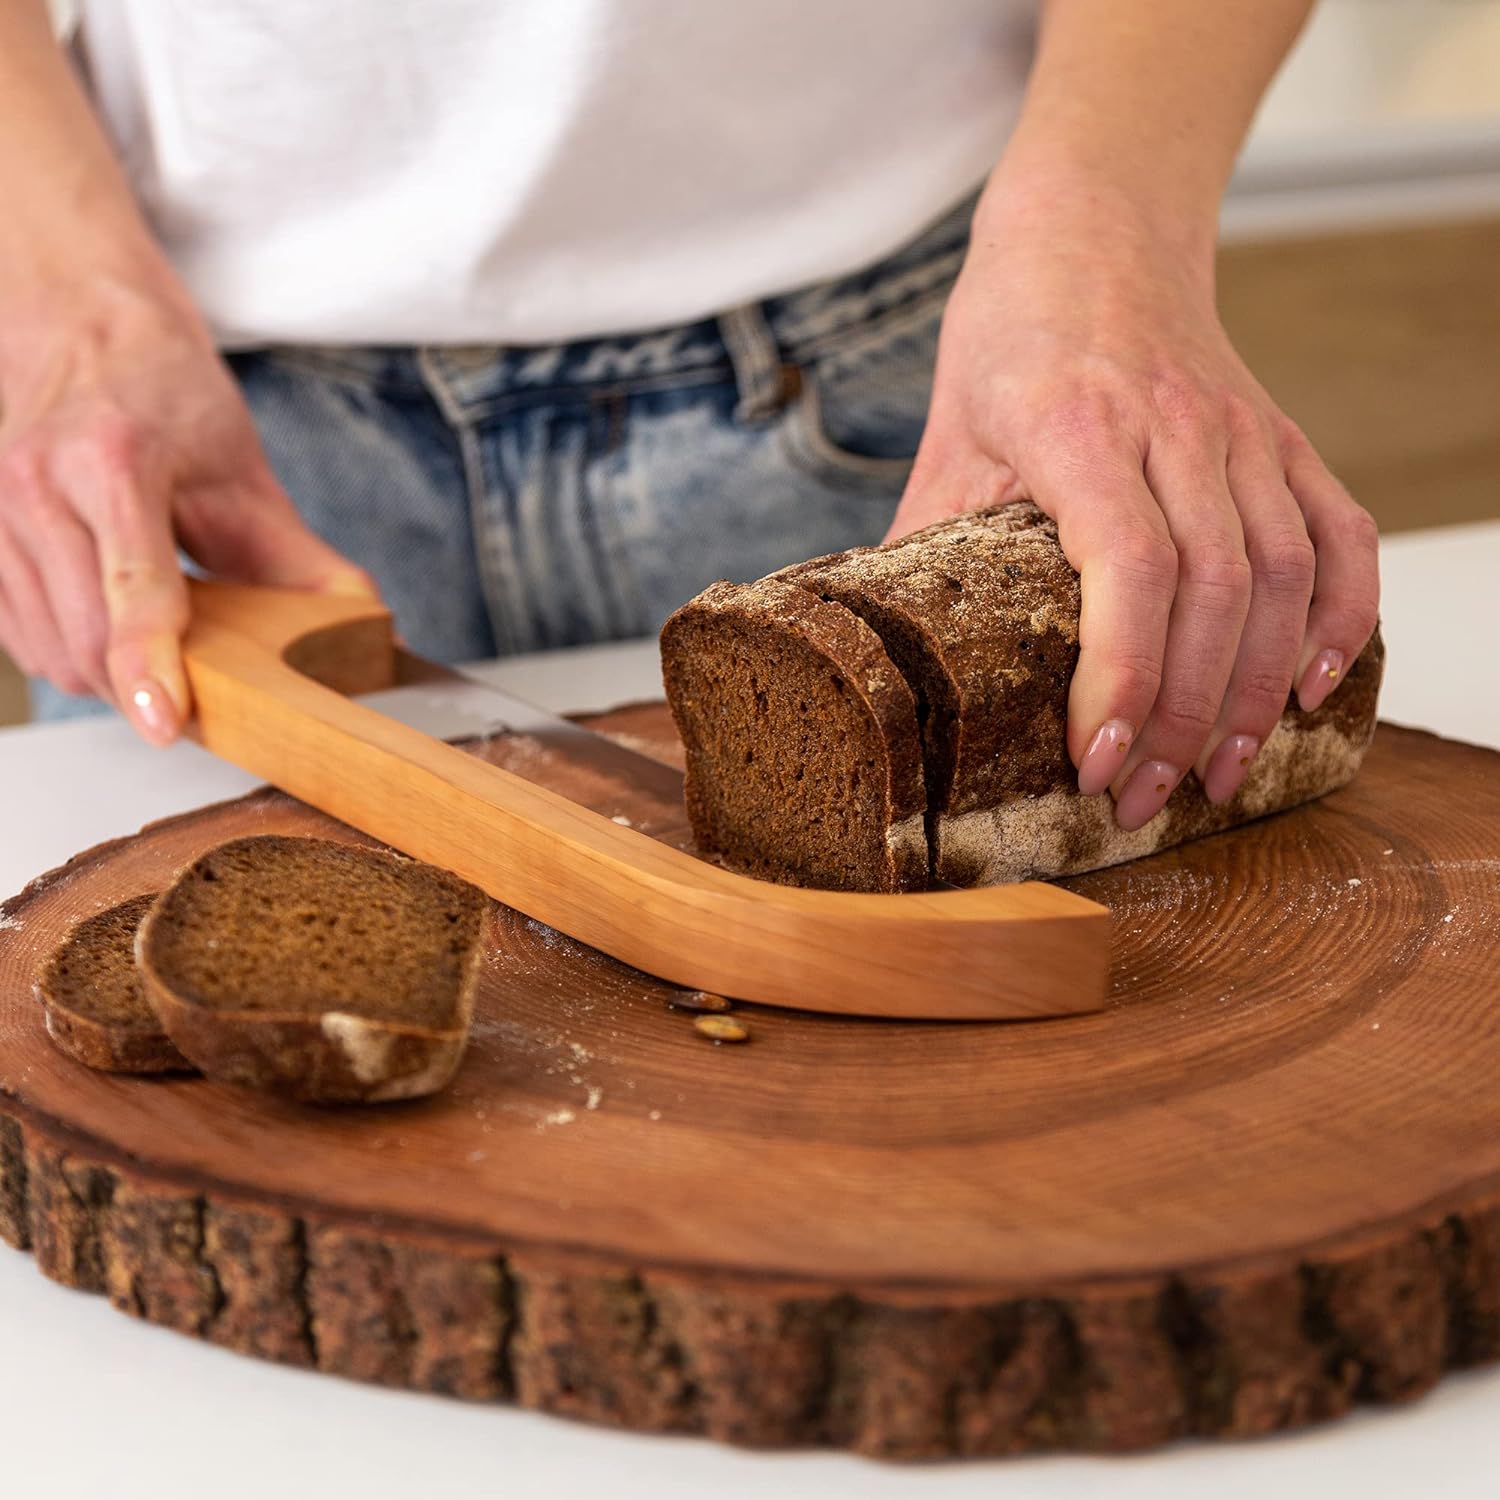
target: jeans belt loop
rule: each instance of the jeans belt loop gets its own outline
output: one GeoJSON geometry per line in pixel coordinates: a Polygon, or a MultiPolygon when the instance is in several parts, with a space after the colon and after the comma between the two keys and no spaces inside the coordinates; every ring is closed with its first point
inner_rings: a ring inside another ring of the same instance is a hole
{"type": "Polygon", "coordinates": [[[784,408],[795,382],[790,381],[774,336],[761,305],[754,303],[735,308],[719,316],[718,323],[733,370],[739,395],[735,416],[737,420],[751,423],[769,420],[784,408]]]}

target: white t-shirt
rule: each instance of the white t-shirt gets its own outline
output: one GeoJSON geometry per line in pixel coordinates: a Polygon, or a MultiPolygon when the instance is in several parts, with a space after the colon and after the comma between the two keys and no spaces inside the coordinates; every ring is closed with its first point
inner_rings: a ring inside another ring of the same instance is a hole
{"type": "Polygon", "coordinates": [[[862,266],[891,251],[979,182],[1005,145],[1029,64],[1036,0],[322,0],[80,0],[78,42],[97,103],[159,238],[224,342],[541,343],[679,323],[862,266]]]}

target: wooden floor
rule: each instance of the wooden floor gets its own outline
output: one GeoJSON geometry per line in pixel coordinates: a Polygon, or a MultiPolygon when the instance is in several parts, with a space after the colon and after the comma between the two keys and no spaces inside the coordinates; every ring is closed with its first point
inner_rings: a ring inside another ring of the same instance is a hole
{"type": "MultiPolygon", "coordinates": [[[[1387,532],[1500,517],[1500,219],[1456,224],[1351,233],[1227,248],[1220,257],[1220,300],[1227,326],[1240,350],[1280,404],[1301,423],[1327,461],[1387,532]]],[[[25,718],[25,693],[17,674],[0,655],[0,725],[25,718]]]]}

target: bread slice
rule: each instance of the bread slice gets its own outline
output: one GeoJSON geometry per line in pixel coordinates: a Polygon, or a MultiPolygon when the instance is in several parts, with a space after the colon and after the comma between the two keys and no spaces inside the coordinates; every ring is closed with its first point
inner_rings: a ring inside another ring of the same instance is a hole
{"type": "MultiPolygon", "coordinates": [[[[1063,555],[1053,523],[1030,502],[957,516],[884,546],[850,550],[781,571],[751,588],[801,589],[856,616],[869,626],[912,691],[922,740],[931,875],[954,885],[978,885],[1073,874],[1134,858],[1295,805],[1342,785],[1354,775],[1373,736],[1384,649],[1377,634],[1335,694],[1313,715],[1289,704],[1237,795],[1221,807],[1210,806],[1195,775],[1187,777],[1157,819],[1129,834],[1117,827],[1108,795],[1080,796],[1065,739],[1068,690],[1078,657],[1079,583],[1063,555]]],[[[805,856],[794,831],[777,850],[780,825],[765,818],[765,791],[749,785],[737,800],[723,800],[714,787],[738,775],[733,756],[708,731],[687,747],[698,800],[688,805],[699,843],[732,844],[753,827],[762,841],[761,866],[773,878],[796,878],[805,856]],[[700,808],[722,804],[729,814],[709,828],[700,808]]],[[[725,679],[727,694],[745,666],[711,640],[695,643],[710,656],[691,670],[725,679]]],[[[832,745],[816,763],[827,780],[806,794],[837,805],[840,751],[832,745]]],[[[663,659],[670,698],[683,675],[681,638],[663,636],[663,659]]],[[[778,745],[800,730],[777,713],[762,721],[760,740],[778,745]]],[[[770,612],[761,612],[762,653],[774,659],[781,625],[770,612]]],[[[848,889],[889,889],[861,881],[862,868],[851,862],[848,889]]],[[[825,817],[823,827],[840,828],[838,817],[825,817]]]]}
{"type": "Polygon", "coordinates": [[[44,1008],[46,1030],[53,1041],[65,1054],[94,1069],[140,1075],[192,1069],[174,1045],[148,1003],[134,959],[137,928],[156,897],[149,892],[77,922],[49,957],[36,981],[36,994],[44,1008]]]}
{"type": "Polygon", "coordinates": [[[1065,700],[1079,653],[1080,580],[1064,558],[1053,521],[1029,502],[963,515],[880,547],[863,548],[814,560],[775,575],[844,605],[871,625],[916,696],[922,721],[928,811],[938,817],[958,815],[1055,790],[1059,765],[1067,765],[1065,700]]]}
{"type": "Polygon", "coordinates": [[[314,839],[265,836],[240,839],[209,852],[179,873],[141,925],[135,949],[149,1002],[179,1050],[213,1079],[261,1088],[304,1101],[329,1103],[404,1099],[435,1092],[453,1077],[465,1049],[490,903],[481,890],[442,870],[383,851],[314,839]]]}
{"type": "Polygon", "coordinates": [[[678,611],[663,628],[662,650],[669,702],[686,751],[685,795],[698,846],[734,868],[764,878],[818,887],[886,891],[922,888],[927,880],[925,805],[915,699],[873,631],[850,611],[800,587],[772,579],[749,585],[716,584],[678,611]]]}

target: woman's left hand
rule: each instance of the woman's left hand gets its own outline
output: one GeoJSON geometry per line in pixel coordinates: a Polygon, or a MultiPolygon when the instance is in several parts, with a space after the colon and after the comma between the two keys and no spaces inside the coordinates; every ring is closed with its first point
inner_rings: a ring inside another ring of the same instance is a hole
{"type": "Polygon", "coordinates": [[[1084,793],[1115,792],[1117,821],[1129,830],[1155,816],[1187,771],[1194,767],[1214,803],[1232,797],[1295,688],[1304,709],[1321,705],[1374,631],[1379,590],[1375,526],[1246,368],[1219,322],[1214,303],[1213,247],[1165,232],[1107,188],[1038,196],[993,180],[976,219],[971,247],[945,316],[928,425],[890,535],[899,535],[956,512],[1029,497],[1057,521],[1063,550],[1082,578],[1081,651],[1069,702],[1068,745],[1084,793]]]}

